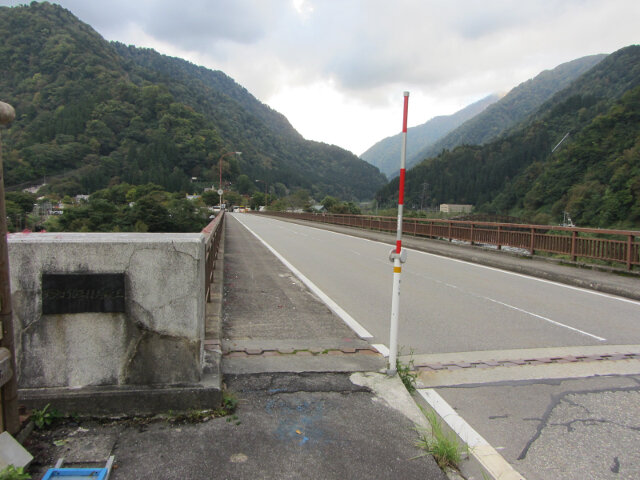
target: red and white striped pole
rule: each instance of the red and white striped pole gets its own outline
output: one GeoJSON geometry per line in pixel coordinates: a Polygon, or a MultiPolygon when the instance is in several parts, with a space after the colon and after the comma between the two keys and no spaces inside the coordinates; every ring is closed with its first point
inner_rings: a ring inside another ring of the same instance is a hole
{"type": "Polygon", "coordinates": [[[406,152],[407,130],[408,106],[409,92],[404,92],[404,102],[400,172],[399,183],[398,212],[397,225],[396,248],[390,252],[389,258],[393,263],[393,279],[392,302],[390,328],[389,362],[388,373],[391,377],[397,373],[398,333],[398,324],[400,293],[400,288],[402,265],[406,260],[406,251],[402,249],[402,234],[403,212],[404,201],[406,152]]]}

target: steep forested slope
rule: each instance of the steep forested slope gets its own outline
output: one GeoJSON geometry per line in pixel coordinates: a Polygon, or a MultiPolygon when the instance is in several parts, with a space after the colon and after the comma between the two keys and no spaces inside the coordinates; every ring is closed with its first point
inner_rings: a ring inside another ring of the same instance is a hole
{"type": "Polygon", "coordinates": [[[218,178],[218,158],[227,151],[243,151],[242,157],[228,157],[223,164],[223,177],[232,182],[241,174],[272,183],[282,183],[289,189],[306,188],[318,197],[328,194],[347,199],[368,198],[385,182],[384,176],[351,153],[337,147],[304,140],[284,117],[261,103],[224,73],[211,71],[149,50],[108,43],[91,28],[57,5],[33,2],[30,6],[0,7],[0,70],[0,90],[2,99],[16,107],[17,119],[3,135],[6,184],[10,187],[38,181],[45,176],[55,190],[63,194],[87,193],[121,181],[137,184],[152,182],[174,191],[191,189],[191,176],[212,183],[218,178]]]}

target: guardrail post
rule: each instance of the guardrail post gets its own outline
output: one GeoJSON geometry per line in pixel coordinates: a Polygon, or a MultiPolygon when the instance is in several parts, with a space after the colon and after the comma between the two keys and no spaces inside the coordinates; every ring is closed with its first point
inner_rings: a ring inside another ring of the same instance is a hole
{"type": "Polygon", "coordinates": [[[497,235],[497,250],[501,250],[501,240],[502,226],[500,225],[498,226],[497,235]]]}
{"type": "Polygon", "coordinates": [[[632,258],[633,242],[634,236],[629,234],[628,238],[627,247],[627,269],[631,271],[633,266],[632,262],[632,258]]]}
{"type": "Polygon", "coordinates": [[[530,245],[530,253],[533,257],[535,251],[534,247],[535,239],[535,228],[531,228],[530,245]]]}
{"type": "Polygon", "coordinates": [[[574,263],[577,259],[576,251],[577,237],[577,231],[573,229],[572,233],[571,246],[571,258],[574,263]]]}
{"type": "Polygon", "coordinates": [[[471,235],[470,242],[473,247],[474,244],[474,223],[471,223],[471,235]]]}
{"type": "Polygon", "coordinates": [[[448,221],[448,241],[451,242],[452,240],[452,236],[451,232],[452,228],[452,224],[451,221],[448,221]]]}

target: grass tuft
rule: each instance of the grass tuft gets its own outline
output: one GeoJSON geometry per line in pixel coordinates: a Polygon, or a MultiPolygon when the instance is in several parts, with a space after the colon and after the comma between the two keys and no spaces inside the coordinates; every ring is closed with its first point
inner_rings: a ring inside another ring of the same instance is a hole
{"type": "Polygon", "coordinates": [[[430,426],[430,432],[426,431],[419,431],[419,438],[417,446],[433,456],[437,463],[443,470],[448,468],[453,469],[457,469],[461,459],[461,452],[462,448],[459,442],[452,434],[448,434],[443,431],[442,426],[435,413],[431,411],[424,412],[430,426]]]}

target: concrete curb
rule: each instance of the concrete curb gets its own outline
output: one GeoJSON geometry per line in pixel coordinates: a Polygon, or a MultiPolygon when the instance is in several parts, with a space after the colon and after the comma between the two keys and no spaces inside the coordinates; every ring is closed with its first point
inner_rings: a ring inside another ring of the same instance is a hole
{"type": "Polygon", "coordinates": [[[49,403],[62,414],[69,415],[107,416],[118,415],[127,416],[153,414],[170,410],[183,411],[189,408],[204,409],[219,407],[222,400],[222,393],[220,387],[220,376],[210,376],[198,384],[192,385],[168,386],[132,386],[86,387],[78,389],[56,388],[30,389],[19,389],[19,402],[28,409],[41,409],[49,403]]]}
{"type": "Polygon", "coordinates": [[[444,428],[446,434],[453,434],[463,444],[469,447],[469,455],[466,461],[460,463],[461,471],[467,480],[491,479],[496,480],[526,480],[523,476],[519,473],[482,437],[460,416],[452,408],[434,389],[419,389],[417,397],[425,407],[434,412],[444,428]]]}
{"type": "Polygon", "coordinates": [[[222,314],[224,294],[224,271],[225,223],[222,223],[222,229],[223,229],[218,251],[218,256],[216,260],[216,265],[213,274],[213,283],[211,286],[211,300],[205,304],[206,313],[205,324],[204,351],[204,373],[217,375],[219,380],[218,382],[220,390],[222,387],[222,375],[221,371],[222,351],[221,343],[222,333],[222,314]]]}

